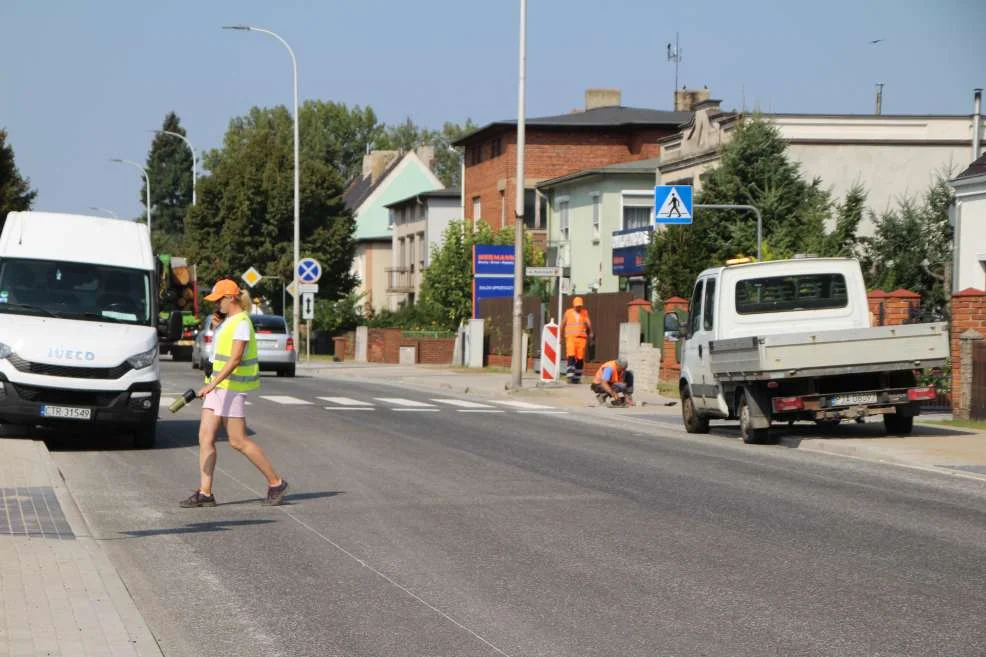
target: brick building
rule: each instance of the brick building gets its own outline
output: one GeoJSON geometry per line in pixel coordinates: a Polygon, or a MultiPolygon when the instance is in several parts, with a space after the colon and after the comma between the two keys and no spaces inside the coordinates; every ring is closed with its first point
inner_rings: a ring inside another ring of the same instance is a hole
{"type": "MultiPolygon", "coordinates": [[[[659,154],[658,140],[677,131],[693,115],[686,111],[665,111],[621,106],[621,91],[606,89],[591,89],[586,92],[585,109],[562,115],[525,119],[525,226],[535,231],[545,231],[547,216],[545,199],[536,204],[535,184],[588,168],[654,158],[659,154]]],[[[466,219],[483,219],[495,228],[513,224],[516,183],[516,119],[491,123],[457,140],[454,144],[465,148],[464,198],[466,219]]]]}

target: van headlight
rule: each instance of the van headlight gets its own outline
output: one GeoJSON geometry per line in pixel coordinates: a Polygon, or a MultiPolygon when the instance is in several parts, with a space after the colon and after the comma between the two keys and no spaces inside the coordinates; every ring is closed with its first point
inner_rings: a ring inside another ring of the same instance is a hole
{"type": "Polygon", "coordinates": [[[9,357],[13,352],[12,348],[8,345],[4,343],[0,343],[0,359],[5,359],[9,357]]]}
{"type": "Polygon", "coordinates": [[[151,366],[156,361],[158,354],[158,347],[156,345],[147,351],[135,355],[128,358],[127,361],[134,369],[142,369],[151,366]]]}

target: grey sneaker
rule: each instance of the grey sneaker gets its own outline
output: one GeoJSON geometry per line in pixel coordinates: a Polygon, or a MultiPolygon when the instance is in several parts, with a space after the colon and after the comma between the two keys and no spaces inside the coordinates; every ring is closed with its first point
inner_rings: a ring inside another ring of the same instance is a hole
{"type": "Polygon", "coordinates": [[[283,478],[281,484],[277,486],[268,487],[267,496],[264,503],[269,506],[277,506],[281,504],[288,489],[288,482],[283,478]]]}
{"type": "Polygon", "coordinates": [[[204,495],[199,491],[197,491],[186,499],[180,502],[180,507],[185,508],[212,507],[216,507],[216,501],[214,495],[204,495]]]}

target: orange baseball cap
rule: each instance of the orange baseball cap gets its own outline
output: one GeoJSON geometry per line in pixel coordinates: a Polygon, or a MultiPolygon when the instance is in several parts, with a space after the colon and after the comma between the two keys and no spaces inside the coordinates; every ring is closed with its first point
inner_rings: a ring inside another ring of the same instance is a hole
{"type": "Polygon", "coordinates": [[[240,294],[240,289],[234,281],[228,279],[224,279],[217,282],[214,286],[211,293],[204,298],[207,300],[213,302],[217,301],[226,296],[231,296],[238,297],[240,294]]]}
{"type": "Polygon", "coordinates": [[[580,296],[576,296],[573,301],[573,306],[577,306],[576,307],[584,305],[584,301],[582,297],[580,296]]]}

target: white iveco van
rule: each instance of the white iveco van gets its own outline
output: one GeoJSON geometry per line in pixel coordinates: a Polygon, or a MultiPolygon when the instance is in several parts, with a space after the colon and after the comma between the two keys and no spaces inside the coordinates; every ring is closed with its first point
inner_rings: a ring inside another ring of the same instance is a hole
{"type": "Polygon", "coordinates": [[[126,220],[40,212],[14,212],[9,214],[0,237],[0,422],[32,426],[50,426],[68,430],[73,435],[86,435],[92,429],[133,433],[137,447],[148,448],[154,445],[161,387],[158,359],[157,274],[147,226],[126,220]]]}

